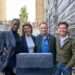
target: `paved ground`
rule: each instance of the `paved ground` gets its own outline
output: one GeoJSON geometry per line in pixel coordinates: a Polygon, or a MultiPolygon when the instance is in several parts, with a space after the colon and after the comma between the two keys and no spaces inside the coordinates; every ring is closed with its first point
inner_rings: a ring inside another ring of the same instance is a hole
{"type": "Polygon", "coordinates": [[[72,73],[72,75],[75,75],[75,73],[72,73]]]}
{"type": "Polygon", "coordinates": [[[5,75],[2,73],[0,73],[0,75],[5,75]]]}

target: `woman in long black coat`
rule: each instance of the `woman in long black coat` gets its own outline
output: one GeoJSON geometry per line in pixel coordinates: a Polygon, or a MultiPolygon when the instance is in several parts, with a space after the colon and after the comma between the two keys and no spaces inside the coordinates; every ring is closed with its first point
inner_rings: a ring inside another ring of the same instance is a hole
{"type": "Polygon", "coordinates": [[[29,23],[25,24],[24,24],[22,28],[22,32],[21,43],[21,52],[30,53],[36,52],[35,47],[35,38],[32,34],[33,29],[32,31],[32,25],[29,23]]]}

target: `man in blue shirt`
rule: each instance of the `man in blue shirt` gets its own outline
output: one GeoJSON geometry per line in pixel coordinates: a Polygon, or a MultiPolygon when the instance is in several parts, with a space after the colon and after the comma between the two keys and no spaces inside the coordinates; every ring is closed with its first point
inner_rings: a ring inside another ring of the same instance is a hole
{"type": "Polygon", "coordinates": [[[55,59],[53,59],[55,64],[56,56],[56,41],[55,37],[48,33],[48,24],[44,22],[40,24],[40,33],[36,38],[36,52],[39,53],[48,53],[49,52],[53,54],[53,58],[55,59]]]}

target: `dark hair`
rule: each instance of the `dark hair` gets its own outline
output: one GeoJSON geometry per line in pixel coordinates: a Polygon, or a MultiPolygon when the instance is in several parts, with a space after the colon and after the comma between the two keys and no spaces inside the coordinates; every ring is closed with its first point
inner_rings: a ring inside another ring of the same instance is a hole
{"type": "Polygon", "coordinates": [[[25,35],[24,28],[25,26],[29,26],[27,27],[31,28],[31,34],[33,30],[32,29],[32,25],[29,23],[25,23],[27,24],[22,25],[22,35],[25,35]]]}
{"type": "Polygon", "coordinates": [[[20,20],[18,18],[14,18],[12,21],[12,22],[15,21],[17,22],[17,25],[20,25],[20,20]]]}
{"type": "Polygon", "coordinates": [[[60,22],[58,23],[58,27],[62,24],[64,24],[68,29],[69,26],[70,25],[66,22],[60,22]]]}

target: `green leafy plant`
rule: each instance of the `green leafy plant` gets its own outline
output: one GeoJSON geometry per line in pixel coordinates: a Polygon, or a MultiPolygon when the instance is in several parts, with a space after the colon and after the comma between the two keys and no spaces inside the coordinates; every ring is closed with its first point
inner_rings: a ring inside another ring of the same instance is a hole
{"type": "Polygon", "coordinates": [[[21,24],[23,24],[27,22],[28,20],[28,14],[26,6],[23,6],[20,10],[20,16],[19,14],[20,18],[21,24]]]}

